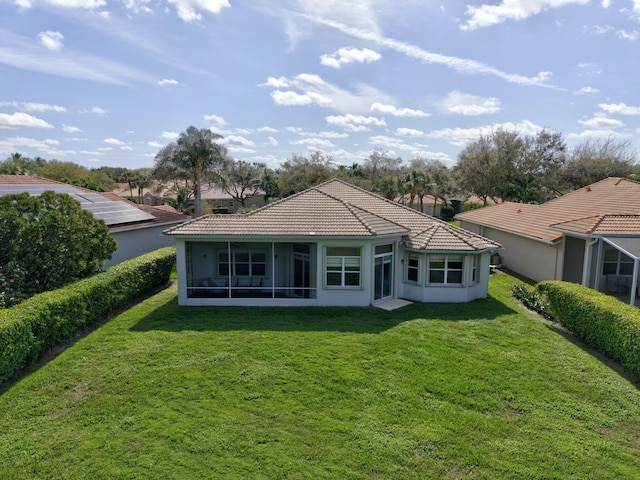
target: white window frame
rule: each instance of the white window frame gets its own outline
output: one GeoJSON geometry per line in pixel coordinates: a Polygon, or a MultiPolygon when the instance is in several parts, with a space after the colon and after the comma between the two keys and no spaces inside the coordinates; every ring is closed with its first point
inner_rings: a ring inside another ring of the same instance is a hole
{"type": "Polygon", "coordinates": [[[330,289],[360,289],[362,286],[362,251],[361,247],[353,247],[331,246],[325,247],[324,278],[324,287],[330,289]],[[358,255],[334,254],[330,254],[331,250],[335,251],[344,250],[357,250],[358,255]],[[340,283],[338,284],[328,282],[330,273],[333,276],[340,273],[340,283]],[[358,284],[347,284],[347,277],[358,274],[358,284]]]}
{"type": "Polygon", "coordinates": [[[463,286],[465,269],[464,266],[464,255],[429,255],[427,263],[427,284],[432,285],[463,286]],[[433,282],[431,279],[431,272],[443,272],[443,282],[433,282]],[[460,282],[449,282],[451,273],[459,273],[460,277],[460,282]],[[452,268],[450,265],[454,263],[461,264],[460,268],[452,268]],[[432,267],[432,264],[437,263],[443,263],[443,267],[432,267]]]}
{"type": "Polygon", "coordinates": [[[412,284],[419,284],[421,279],[420,270],[420,255],[416,253],[408,252],[405,259],[406,264],[405,267],[405,282],[412,284]],[[409,279],[409,270],[415,271],[416,280],[409,279]],[[415,266],[410,265],[413,259],[416,263],[415,266]]]}

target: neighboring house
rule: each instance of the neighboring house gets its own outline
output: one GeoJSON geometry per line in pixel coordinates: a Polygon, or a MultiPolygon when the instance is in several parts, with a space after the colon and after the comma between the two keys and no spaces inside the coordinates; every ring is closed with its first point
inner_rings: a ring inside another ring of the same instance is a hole
{"type": "MultiPolygon", "coordinates": [[[[218,187],[204,185],[201,196],[204,208],[215,213],[235,213],[243,207],[240,202],[218,187]]],[[[167,202],[168,199],[177,199],[177,192],[169,189],[164,189],[155,194],[149,190],[144,193],[143,202],[148,205],[161,205],[167,202]]],[[[254,209],[263,206],[267,203],[265,199],[265,193],[260,190],[254,195],[246,197],[245,202],[245,207],[254,209]]],[[[128,194],[128,192],[122,192],[128,194]]]]}
{"type": "Polygon", "coordinates": [[[166,230],[165,234],[176,239],[178,279],[178,302],[182,305],[367,306],[398,298],[424,302],[465,302],[487,296],[490,254],[500,248],[499,244],[339,180],[332,180],[246,214],[204,216],[166,230]]]}
{"type": "Polygon", "coordinates": [[[461,226],[498,242],[503,246],[502,263],[508,268],[537,282],[545,280],[563,280],[581,284],[603,292],[629,295],[629,302],[634,303],[640,282],[638,278],[638,262],[640,258],[640,183],[628,179],[611,177],[540,205],[521,204],[508,202],[459,214],[456,218],[461,221],[461,226]]]}
{"type": "Polygon", "coordinates": [[[175,244],[172,239],[162,235],[163,230],[169,227],[177,225],[191,218],[167,206],[157,207],[135,204],[113,193],[98,192],[39,177],[20,175],[0,175],[0,195],[28,192],[31,195],[38,195],[47,190],[51,190],[58,193],[67,193],[81,203],[82,208],[89,211],[97,218],[104,220],[108,227],[110,233],[118,243],[118,248],[113,254],[111,259],[106,261],[104,266],[108,267],[162,247],[175,244]]]}

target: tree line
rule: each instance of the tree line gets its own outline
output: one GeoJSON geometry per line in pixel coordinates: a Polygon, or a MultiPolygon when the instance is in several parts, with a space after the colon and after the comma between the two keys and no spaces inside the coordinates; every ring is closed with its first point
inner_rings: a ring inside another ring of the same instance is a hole
{"type": "Polygon", "coordinates": [[[247,198],[261,193],[267,201],[285,197],[332,178],[339,178],[388,198],[423,208],[425,200],[448,202],[454,196],[468,197],[474,194],[481,203],[510,201],[525,203],[540,203],[610,176],[636,178],[640,173],[637,154],[630,141],[611,138],[586,140],[569,149],[561,133],[546,128],[533,135],[500,128],[471,142],[459,153],[456,164],[450,168],[439,159],[415,157],[407,162],[380,149],[376,149],[360,162],[344,165],[336,163],[330,155],[317,150],[306,154],[293,154],[277,168],[271,168],[263,163],[252,163],[233,159],[221,142],[223,137],[209,130],[189,126],[177,139],[158,151],[153,167],[133,170],[116,167],[102,167],[90,170],[73,163],[39,158],[30,159],[16,153],[0,163],[0,173],[37,175],[101,191],[114,190],[116,182],[129,184],[130,199],[141,202],[144,189],[168,189],[177,195],[171,202],[179,210],[199,216],[202,212],[201,198],[203,190],[215,186],[226,192],[244,208],[247,198]]]}

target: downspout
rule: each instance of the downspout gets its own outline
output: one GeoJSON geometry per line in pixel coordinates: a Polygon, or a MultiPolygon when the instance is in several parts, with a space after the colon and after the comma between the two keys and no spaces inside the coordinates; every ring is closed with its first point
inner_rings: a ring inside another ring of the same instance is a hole
{"type": "Polygon", "coordinates": [[[272,287],[272,299],[276,298],[275,297],[275,285],[276,281],[275,274],[275,243],[273,240],[271,245],[272,249],[272,255],[271,262],[272,266],[271,271],[271,275],[272,281],[271,279],[272,287]]]}
{"type": "Polygon", "coordinates": [[[583,261],[583,273],[581,285],[589,287],[589,275],[590,271],[589,267],[591,262],[591,254],[592,246],[598,243],[599,239],[597,238],[591,241],[590,243],[586,244],[585,249],[585,253],[583,261]]]}

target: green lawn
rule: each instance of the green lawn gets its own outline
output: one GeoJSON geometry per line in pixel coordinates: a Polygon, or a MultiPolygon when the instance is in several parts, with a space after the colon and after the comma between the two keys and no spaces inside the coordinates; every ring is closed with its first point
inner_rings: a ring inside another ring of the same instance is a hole
{"type": "Polygon", "coordinates": [[[287,309],[177,307],[175,288],[166,289],[112,320],[0,393],[0,477],[32,479],[147,479],[280,479],[571,478],[620,479],[640,476],[640,389],[614,367],[541,319],[523,310],[508,294],[515,278],[499,273],[491,279],[491,298],[462,305],[416,304],[393,313],[372,309],[324,308],[287,309]]]}

